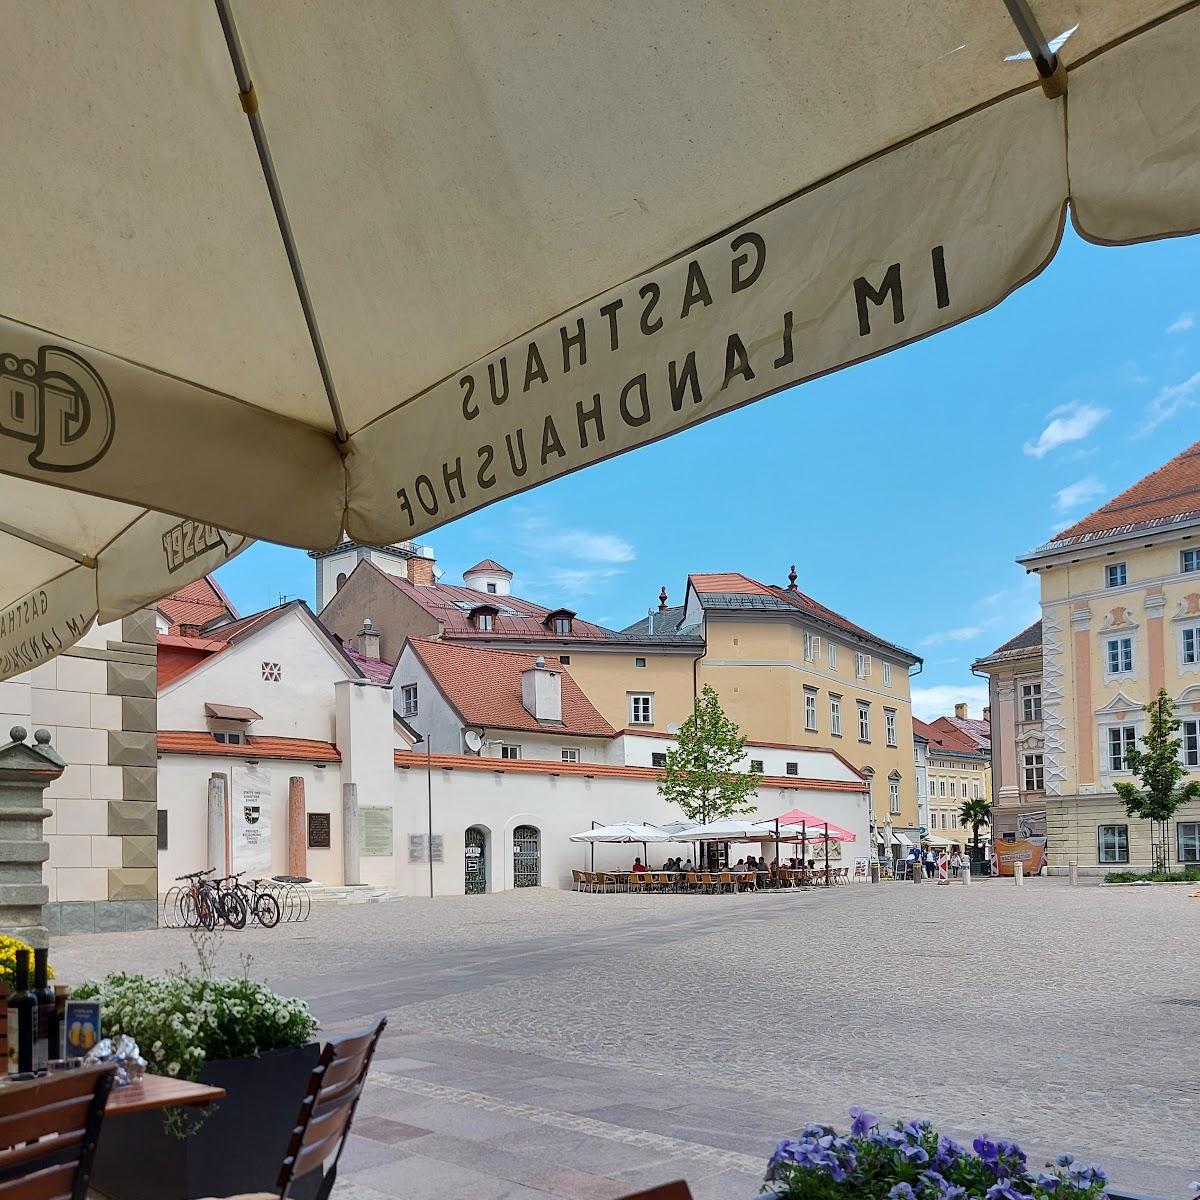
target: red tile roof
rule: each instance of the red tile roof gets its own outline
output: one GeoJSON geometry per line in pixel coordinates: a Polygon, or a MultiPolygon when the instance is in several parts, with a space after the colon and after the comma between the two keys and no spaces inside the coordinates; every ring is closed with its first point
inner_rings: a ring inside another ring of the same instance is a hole
{"type": "Polygon", "coordinates": [[[225,649],[228,644],[217,639],[184,637],[161,633],[157,638],[156,676],[158,690],[187,674],[210,656],[225,649]]]}
{"type": "Polygon", "coordinates": [[[289,737],[249,736],[247,744],[235,744],[219,743],[209,732],[183,731],[159,731],[157,735],[158,752],[169,753],[293,761],[339,762],[341,757],[337,747],[329,742],[289,737]]]}
{"type": "MultiPolygon", "coordinates": [[[[423,769],[427,761],[435,768],[445,770],[491,771],[499,773],[569,775],[591,778],[615,778],[657,780],[663,773],[657,768],[608,764],[578,763],[561,763],[555,760],[541,760],[527,759],[507,760],[466,755],[433,755],[428,758],[422,754],[409,751],[396,751],[394,757],[396,767],[402,769],[423,769]]],[[[866,781],[835,781],[788,776],[780,777],[770,776],[763,778],[760,788],[798,789],[861,793],[867,790],[866,781]]]]}
{"type": "Polygon", "coordinates": [[[740,573],[729,572],[727,573],[699,574],[688,575],[689,581],[698,594],[747,594],[772,595],[770,588],[740,573]]]}
{"type": "Polygon", "coordinates": [[[957,754],[976,755],[986,754],[986,750],[981,747],[975,738],[955,726],[951,718],[940,717],[928,723],[913,717],[913,731],[927,738],[930,744],[930,753],[935,753],[939,750],[957,754]]]}
{"type": "Polygon", "coordinates": [[[1176,457],[1080,521],[1062,531],[1049,543],[1049,547],[1090,534],[1127,529],[1134,530],[1156,521],[1200,514],[1200,442],[1196,442],[1176,457]]]}
{"type": "Polygon", "coordinates": [[[223,591],[211,576],[206,576],[187,585],[159,601],[156,607],[169,622],[174,633],[180,624],[193,624],[203,626],[224,617],[236,619],[238,614],[223,591]]]}
{"type": "Polygon", "coordinates": [[[486,558],[463,572],[464,577],[477,572],[497,573],[512,577],[512,572],[498,563],[494,559],[486,558]]]}
{"type": "Polygon", "coordinates": [[[956,729],[983,750],[989,750],[991,733],[990,722],[982,719],[964,718],[945,716],[938,718],[936,725],[943,722],[956,729]]]}
{"type": "Polygon", "coordinates": [[[365,677],[373,682],[385,684],[390,682],[392,672],[395,664],[385,659],[373,659],[362,655],[352,643],[346,640],[342,640],[341,644],[343,651],[365,677]]]}
{"type": "Polygon", "coordinates": [[[410,638],[407,642],[449,702],[467,724],[493,728],[610,738],[616,734],[584,694],[568,670],[550,659],[550,668],[561,677],[562,705],[562,724],[536,721],[522,704],[522,672],[535,665],[536,655],[489,649],[424,638],[410,638]]]}
{"type": "MultiPolygon", "coordinates": [[[[585,640],[604,641],[616,637],[613,631],[576,617],[572,622],[570,634],[553,633],[546,622],[551,613],[565,610],[547,608],[511,595],[497,595],[463,587],[438,583],[423,586],[380,571],[381,578],[391,583],[442,625],[444,637],[469,639],[473,641],[535,641],[576,642],[585,640]],[[471,610],[488,605],[496,610],[491,631],[480,631],[471,620],[471,610]]],[[[378,571],[367,559],[363,564],[378,571]]]]}

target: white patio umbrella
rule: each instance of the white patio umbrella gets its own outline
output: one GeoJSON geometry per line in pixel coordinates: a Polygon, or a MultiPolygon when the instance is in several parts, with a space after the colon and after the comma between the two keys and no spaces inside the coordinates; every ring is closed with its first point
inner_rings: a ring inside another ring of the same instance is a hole
{"type": "Polygon", "coordinates": [[[5,183],[0,216],[0,675],[12,674],[68,645],[93,616],[116,617],[215,566],[252,536],[317,549],[341,537],[388,543],[792,385],[897,347],[988,309],[1043,268],[1056,251],[1068,204],[1082,236],[1107,244],[1170,236],[1200,228],[1200,8],[1173,0],[930,0],[926,4],[691,0],[550,4],[537,0],[313,0],[309,3],[5,0],[1,62],[5,183]]]}
{"type": "Polygon", "coordinates": [[[619,823],[611,825],[602,826],[570,836],[570,841],[602,843],[660,843],[672,840],[671,835],[655,826],[633,823],[619,823]]]}

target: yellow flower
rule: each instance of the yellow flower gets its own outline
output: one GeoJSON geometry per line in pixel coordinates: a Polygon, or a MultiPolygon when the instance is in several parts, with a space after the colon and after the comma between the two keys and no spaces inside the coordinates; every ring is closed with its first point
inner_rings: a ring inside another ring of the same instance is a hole
{"type": "MultiPolygon", "coordinates": [[[[5,935],[0,935],[0,981],[7,982],[11,988],[14,982],[17,952],[22,949],[28,951],[32,957],[32,947],[20,939],[5,935]]],[[[54,969],[48,966],[48,978],[53,979],[55,975],[54,969]]]]}

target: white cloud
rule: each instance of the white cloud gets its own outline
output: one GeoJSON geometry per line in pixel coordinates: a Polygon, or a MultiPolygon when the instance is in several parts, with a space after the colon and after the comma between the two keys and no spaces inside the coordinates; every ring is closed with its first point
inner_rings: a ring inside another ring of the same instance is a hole
{"type": "Polygon", "coordinates": [[[1190,312],[1183,312],[1168,326],[1166,332],[1169,334],[1177,334],[1189,331],[1194,327],[1195,323],[1194,315],[1190,312]]]}
{"type": "Polygon", "coordinates": [[[1145,436],[1184,409],[1196,407],[1200,402],[1200,372],[1197,372],[1181,383],[1163,387],[1149,405],[1146,417],[1138,432],[1138,436],[1145,436]]]}
{"type": "Polygon", "coordinates": [[[603,590],[606,583],[623,572],[617,567],[588,566],[584,567],[558,567],[549,569],[544,576],[529,576],[527,581],[530,586],[538,589],[548,587],[554,596],[564,599],[594,595],[603,590]]]}
{"type": "Polygon", "coordinates": [[[1075,403],[1055,408],[1047,414],[1048,422],[1035,441],[1025,443],[1023,449],[1026,455],[1039,459],[1060,446],[1086,438],[1107,415],[1107,410],[1085,403],[1075,403]]]}
{"type": "Polygon", "coordinates": [[[1105,494],[1106,490],[1103,484],[1092,475],[1058,490],[1053,507],[1060,513],[1067,513],[1105,494]]]}
{"type": "Polygon", "coordinates": [[[967,702],[969,715],[975,718],[981,718],[983,707],[989,703],[987,684],[976,682],[962,686],[951,684],[912,688],[911,693],[913,713],[921,720],[930,721],[944,715],[953,716],[955,703],[967,702]]]}
{"type": "Polygon", "coordinates": [[[929,634],[920,640],[921,646],[935,646],[950,642],[967,641],[976,637],[983,632],[984,626],[980,625],[970,625],[950,629],[929,634]]]}
{"type": "Polygon", "coordinates": [[[635,548],[630,542],[615,534],[576,528],[564,528],[539,515],[530,515],[521,520],[517,527],[521,537],[522,547],[528,554],[541,555],[548,551],[584,562],[610,564],[632,562],[636,556],[635,548]]]}

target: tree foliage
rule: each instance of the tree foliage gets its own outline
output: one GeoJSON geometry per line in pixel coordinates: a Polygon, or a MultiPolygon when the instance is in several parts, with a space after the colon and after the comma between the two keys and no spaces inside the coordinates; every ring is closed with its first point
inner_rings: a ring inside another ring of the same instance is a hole
{"type": "Polygon", "coordinates": [[[1182,806],[1190,800],[1200,798],[1200,781],[1187,778],[1188,772],[1180,759],[1181,740],[1176,735],[1181,723],[1175,715],[1173,702],[1165,689],[1160,689],[1157,696],[1144,710],[1149,718],[1148,732],[1140,739],[1143,749],[1134,748],[1125,754],[1125,766],[1137,779],[1141,786],[1125,781],[1115,782],[1115,788],[1128,814],[1155,822],[1168,822],[1182,806]]]}
{"type": "Polygon", "coordinates": [[[709,685],[705,685],[692,713],[683,723],[676,738],[676,746],[667,752],[665,765],[658,786],[659,793],[667,800],[678,805],[687,819],[703,823],[754,811],[751,799],[761,782],[761,776],[740,769],[747,742],[736,723],[724,714],[717,692],[709,685]]]}
{"type": "Polygon", "coordinates": [[[965,800],[962,804],[959,811],[959,822],[965,827],[969,826],[972,830],[975,858],[979,857],[980,845],[979,830],[982,825],[990,824],[992,816],[992,808],[990,802],[982,795],[965,800]]]}

